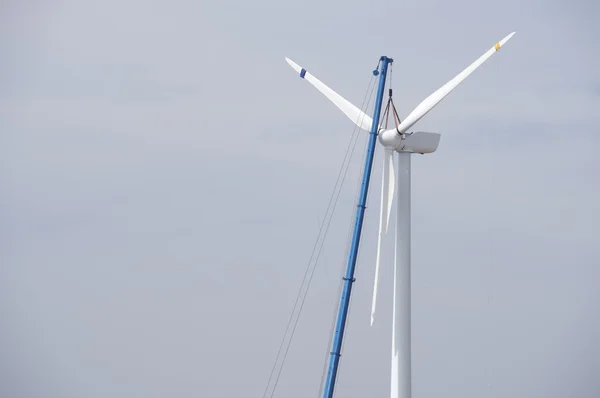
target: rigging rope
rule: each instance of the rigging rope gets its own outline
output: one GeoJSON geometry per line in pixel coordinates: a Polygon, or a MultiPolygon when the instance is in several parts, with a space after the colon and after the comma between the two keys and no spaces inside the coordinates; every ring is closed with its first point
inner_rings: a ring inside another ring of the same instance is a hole
{"type": "MultiPolygon", "coordinates": [[[[355,126],[353,131],[332,193],[314,246],[297,296],[281,343],[262,398],[273,397],[283,369],[287,356],[310,286],[332,218],[336,208],[343,183],[345,179],[354,150],[358,136],[358,126],[355,126]],[[283,351],[283,356],[273,384],[273,377],[276,372],[277,366],[283,351]],[[269,395],[269,388],[272,383],[273,385],[269,395]],[[297,312],[296,318],[293,316],[297,312]],[[290,334],[289,339],[286,338],[290,334]],[[315,260],[313,264],[313,257],[315,260]]],[[[365,101],[369,98],[368,104],[375,88],[374,81],[374,77],[371,77],[369,84],[361,105],[362,110],[365,106],[365,101]]],[[[320,384],[323,384],[323,376],[320,384]]],[[[363,120],[358,120],[359,124],[363,120]]]]}
{"type": "Polygon", "coordinates": [[[385,121],[385,129],[387,129],[389,120],[390,108],[390,104],[393,111],[393,116],[396,130],[399,132],[398,128],[401,122],[401,120],[396,109],[393,99],[392,81],[391,78],[393,69],[390,68],[390,73],[389,96],[387,104],[381,119],[385,121]]]}

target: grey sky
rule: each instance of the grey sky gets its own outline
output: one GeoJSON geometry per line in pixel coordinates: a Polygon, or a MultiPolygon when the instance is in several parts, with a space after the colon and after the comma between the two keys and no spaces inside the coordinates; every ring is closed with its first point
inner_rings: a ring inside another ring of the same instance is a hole
{"type": "MultiPolygon", "coordinates": [[[[598,187],[600,106],[599,5],[596,1],[434,1],[172,2],[149,5],[146,1],[109,1],[3,2],[0,20],[0,186],[0,262],[0,396],[13,398],[82,397],[261,397],[353,126],[342,114],[294,74],[282,57],[289,56],[353,102],[359,105],[379,55],[393,56],[395,99],[401,116],[507,34],[516,29],[515,37],[415,127],[443,133],[438,153],[413,160],[413,357],[415,397],[600,397],[599,237],[600,191],[598,187]]],[[[354,197],[366,135],[362,135],[276,397],[300,398],[317,394],[355,204],[354,197]]],[[[378,213],[381,159],[377,158],[337,396],[387,396],[389,388],[390,282],[384,280],[378,324],[368,327],[378,213]]],[[[390,275],[390,250],[381,273],[390,275]]]]}

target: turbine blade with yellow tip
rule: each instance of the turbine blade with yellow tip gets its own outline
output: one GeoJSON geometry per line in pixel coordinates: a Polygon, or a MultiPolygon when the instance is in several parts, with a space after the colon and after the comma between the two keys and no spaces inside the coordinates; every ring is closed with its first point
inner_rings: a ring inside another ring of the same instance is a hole
{"type": "Polygon", "coordinates": [[[443,99],[464,80],[504,45],[517,32],[512,32],[486,52],[480,57],[451,80],[424,100],[404,119],[398,127],[398,130],[401,134],[405,132],[424,116],[443,99]]]}

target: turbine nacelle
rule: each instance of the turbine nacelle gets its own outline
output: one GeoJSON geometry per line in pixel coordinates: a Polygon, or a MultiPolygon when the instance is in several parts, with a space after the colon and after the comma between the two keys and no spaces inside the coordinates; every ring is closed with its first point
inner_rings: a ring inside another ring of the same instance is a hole
{"type": "Polygon", "coordinates": [[[433,153],[438,147],[441,134],[428,132],[400,133],[396,130],[387,130],[385,131],[381,131],[378,137],[380,144],[386,148],[400,152],[418,153],[422,154],[429,153],[433,153]]]}

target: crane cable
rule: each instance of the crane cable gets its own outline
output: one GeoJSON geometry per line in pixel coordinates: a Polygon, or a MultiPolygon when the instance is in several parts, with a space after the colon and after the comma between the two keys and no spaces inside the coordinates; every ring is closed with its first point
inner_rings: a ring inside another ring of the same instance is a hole
{"type": "MultiPolygon", "coordinates": [[[[328,360],[331,354],[330,350],[333,341],[336,322],[336,314],[339,310],[339,301],[338,305],[333,307],[332,312],[328,343],[325,351],[320,386],[318,396],[322,396],[326,380],[328,360]]],[[[359,198],[362,179],[359,174],[357,181],[353,203],[357,203],[359,198]]],[[[345,252],[347,256],[349,253],[352,239],[353,229],[351,226],[348,231],[348,235],[346,241],[346,245],[345,252]]],[[[344,282],[343,278],[341,278],[338,285],[336,300],[340,297],[343,288],[344,282]]],[[[345,268],[347,265],[347,261],[345,258],[340,265],[340,272],[343,276],[345,268]]],[[[355,214],[353,211],[349,216],[349,224],[354,226],[355,214]]],[[[362,109],[368,108],[372,99],[372,89],[371,94],[365,106],[361,106],[362,109]]],[[[367,147],[365,146],[362,157],[362,163],[364,163],[366,157],[367,147]]],[[[338,377],[341,373],[341,361],[338,365],[338,377]]],[[[356,144],[356,139],[352,149],[351,157],[353,155],[356,144]]],[[[348,306],[350,312],[352,300],[351,297],[348,306]]],[[[347,318],[347,329],[350,322],[350,318],[347,318]]],[[[340,192],[338,191],[338,197],[340,192]]]]}
{"type": "MultiPolygon", "coordinates": [[[[380,118],[380,122],[379,125],[381,130],[381,121],[386,120],[385,129],[387,129],[389,118],[389,110],[391,105],[394,113],[395,126],[397,130],[400,123],[400,117],[399,117],[392,98],[393,90],[392,92],[393,63],[389,65],[389,77],[388,81],[389,93],[389,98],[384,112],[380,118]]],[[[334,308],[334,312],[332,315],[332,323],[330,333],[330,338],[328,344],[324,362],[320,389],[319,392],[318,397],[322,396],[324,387],[328,360],[331,353],[329,349],[332,344],[334,327],[336,322],[335,313],[339,310],[339,306],[334,308]]],[[[354,202],[358,202],[362,180],[359,175],[355,192],[354,202]]],[[[346,253],[349,253],[353,229],[350,228],[347,240],[346,253]]],[[[340,296],[344,281],[342,279],[339,284],[337,297],[340,296]]],[[[338,363],[338,379],[342,373],[342,366],[343,362],[338,363]]],[[[366,145],[363,154],[362,163],[365,163],[367,151],[366,145]]],[[[346,329],[348,331],[352,317],[347,317],[346,329]]],[[[350,313],[352,306],[352,295],[348,305],[348,310],[350,313]]],[[[353,222],[356,214],[352,213],[350,222],[353,222]]],[[[367,198],[367,203],[369,200],[371,191],[369,191],[367,198]]],[[[366,106],[368,107],[370,103],[370,99],[366,106]]],[[[341,351],[343,351],[344,340],[341,351]]],[[[345,261],[342,266],[346,266],[345,261]]]]}
{"type": "MultiPolygon", "coordinates": [[[[272,398],[274,394],[282,372],[287,356],[305,301],[317,264],[339,197],[356,144],[357,139],[358,125],[354,128],[332,193],[315,243],[297,296],[282,340],[262,398],[272,398]],[[277,365],[283,352],[283,356],[278,370],[277,365]],[[269,393],[269,387],[273,384],[270,394],[269,393]],[[294,316],[297,309],[297,314],[294,318],[294,316]],[[286,337],[290,334],[289,339],[286,337]]],[[[370,102],[375,86],[373,85],[374,77],[371,77],[364,97],[360,109],[364,109],[370,102]],[[364,103],[368,100],[367,105],[364,103]]]]}

